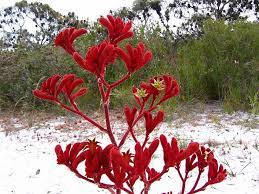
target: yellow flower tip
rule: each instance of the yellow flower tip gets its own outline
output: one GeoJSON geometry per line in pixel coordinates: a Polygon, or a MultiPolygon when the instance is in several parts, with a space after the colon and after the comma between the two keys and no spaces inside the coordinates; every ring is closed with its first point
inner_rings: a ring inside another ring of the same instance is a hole
{"type": "Polygon", "coordinates": [[[164,80],[157,78],[158,79],[154,79],[154,83],[151,83],[152,86],[156,88],[156,89],[160,91],[165,89],[165,87],[164,80]]]}
{"type": "Polygon", "coordinates": [[[142,88],[140,89],[137,88],[137,91],[133,94],[137,97],[140,98],[143,97],[141,98],[147,97],[148,93],[146,93],[146,90],[142,88]]]}

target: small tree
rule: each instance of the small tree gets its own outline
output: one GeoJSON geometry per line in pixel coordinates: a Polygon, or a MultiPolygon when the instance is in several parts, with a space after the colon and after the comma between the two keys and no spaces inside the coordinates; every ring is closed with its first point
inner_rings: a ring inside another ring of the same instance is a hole
{"type": "Polygon", "coordinates": [[[158,16],[159,20],[164,28],[166,33],[166,38],[170,37],[173,40],[183,39],[185,37],[198,37],[202,35],[202,30],[203,22],[208,19],[221,20],[232,22],[241,19],[246,19],[252,17],[257,20],[259,19],[259,0],[172,0],[168,1],[160,0],[135,0],[132,5],[132,9],[128,9],[124,8],[118,12],[127,17],[132,17],[136,18],[140,20],[146,24],[150,21],[153,21],[154,14],[158,16]],[[175,23],[174,19],[180,19],[182,25],[180,26],[175,23]]]}
{"type": "Polygon", "coordinates": [[[131,108],[127,105],[124,109],[125,116],[128,127],[121,139],[116,139],[111,123],[109,110],[110,96],[114,88],[118,86],[130,78],[132,74],[146,65],[152,58],[152,54],[141,41],[135,48],[128,43],[123,50],[120,45],[120,42],[133,36],[131,29],[132,24],[131,21],[123,22],[121,18],[108,15],[107,18],[101,17],[99,23],[108,30],[108,37],[102,42],[89,48],[86,54],[86,57],[82,57],[73,47],[73,43],[77,37],[87,33],[87,30],[83,29],[68,28],[58,34],[55,40],[55,45],[63,48],[66,52],[72,56],[76,63],[86,71],[88,71],[95,75],[102,100],[103,109],[105,117],[105,126],[103,126],[91,118],[80,110],[76,102],[79,97],[85,95],[88,89],[84,87],[80,87],[83,83],[83,79],[77,78],[74,74],[60,75],[54,75],[43,82],[40,88],[33,91],[34,95],[38,98],[48,100],[55,103],[63,108],[80,116],[107,135],[110,140],[110,144],[104,147],[94,139],[67,145],[64,151],[58,144],[55,149],[58,164],[65,165],[78,177],[88,182],[96,184],[101,188],[106,189],[113,193],[119,194],[123,191],[130,194],[134,194],[137,180],[141,181],[143,186],[141,193],[148,193],[153,183],[160,180],[163,175],[167,173],[170,169],[175,169],[180,177],[182,184],[179,188],[182,194],[186,193],[190,194],[202,191],[208,186],[223,181],[227,176],[226,171],[222,165],[218,165],[218,163],[210,149],[200,145],[196,142],[191,142],[187,147],[182,149],[179,147],[176,139],[172,137],[169,142],[164,134],[159,137],[151,140],[150,135],[158,125],[164,118],[164,112],[160,110],[154,113],[159,108],[162,103],[179,94],[179,86],[176,80],[169,75],[164,75],[152,78],[148,82],[144,82],[138,87],[133,86],[132,91],[137,105],[131,108]],[[108,83],[105,78],[105,70],[116,60],[120,60],[124,63],[127,70],[126,74],[113,83],[108,83]],[[151,167],[150,162],[157,149],[161,143],[163,154],[163,167],[161,171],[151,167]],[[145,137],[142,141],[136,135],[136,124],[142,119],[144,120],[145,137]],[[196,170],[197,176],[190,190],[186,192],[186,184],[189,174],[196,170]],[[134,150],[121,151],[125,150],[124,143],[130,135],[135,143],[134,150]],[[202,186],[197,187],[203,172],[207,172],[207,179],[202,186]],[[78,168],[79,164],[83,164],[85,168],[84,173],[78,168]],[[67,100],[62,100],[62,96],[67,100]],[[208,171],[204,170],[208,167],[208,171]]]}
{"type": "Polygon", "coordinates": [[[78,20],[78,18],[72,11],[66,15],[62,15],[51,8],[48,4],[44,4],[39,2],[35,2],[29,3],[25,0],[22,1],[15,3],[15,5],[0,10],[0,33],[2,33],[4,37],[5,43],[9,47],[14,47],[18,44],[24,44],[27,46],[32,47],[41,46],[52,42],[55,37],[60,30],[65,26],[76,27],[85,27],[88,25],[88,21],[84,20],[78,20]]]}

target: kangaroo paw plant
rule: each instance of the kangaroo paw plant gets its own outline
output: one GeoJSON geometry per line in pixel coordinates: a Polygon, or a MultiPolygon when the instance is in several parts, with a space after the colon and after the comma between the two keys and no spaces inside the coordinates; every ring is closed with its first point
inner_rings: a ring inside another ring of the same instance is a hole
{"type": "MultiPolygon", "coordinates": [[[[125,22],[119,17],[116,18],[108,14],[107,18],[102,17],[98,20],[102,26],[107,29],[108,33],[107,38],[102,42],[89,48],[84,56],[77,52],[73,45],[74,40],[82,35],[87,34],[87,30],[83,29],[68,28],[59,33],[55,40],[55,45],[63,48],[83,70],[90,72],[95,76],[101,97],[105,120],[105,126],[102,125],[80,110],[76,102],[79,97],[87,94],[87,88],[82,87],[84,81],[73,74],[61,75],[54,75],[43,82],[40,88],[33,91],[34,95],[39,98],[53,102],[59,106],[75,114],[80,116],[107,135],[110,141],[109,145],[102,146],[95,138],[86,141],[69,144],[63,149],[60,145],[55,146],[55,150],[57,157],[57,163],[68,167],[77,177],[94,184],[101,188],[106,189],[112,193],[120,194],[122,192],[132,194],[139,192],[146,194],[150,192],[153,183],[159,180],[168,172],[174,169],[182,185],[176,186],[181,194],[188,193],[188,194],[197,193],[204,190],[207,186],[221,182],[226,178],[227,174],[223,166],[219,165],[211,150],[200,145],[196,142],[192,142],[185,148],[180,148],[178,144],[177,139],[173,138],[168,139],[165,135],[152,139],[150,135],[154,130],[164,119],[164,112],[159,109],[161,104],[179,94],[179,86],[176,80],[170,75],[163,75],[152,78],[146,82],[141,83],[138,87],[133,86],[132,90],[133,96],[136,102],[136,106],[131,107],[125,106],[124,110],[127,127],[124,131],[125,132],[120,139],[115,137],[110,118],[109,108],[110,96],[114,88],[115,88],[130,78],[132,74],[142,68],[152,60],[152,54],[141,41],[135,46],[126,43],[125,48],[121,48],[121,42],[133,36],[131,21],[125,22]],[[126,74],[113,83],[109,83],[106,79],[105,74],[107,68],[117,60],[121,60],[125,64],[126,74]],[[160,167],[151,167],[151,161],[154,157],[156,150],[163,154],[161,158],[160,167]],[[137,124],[140,120],[145,130],[143,140],[136,136],[137,124]],[[130,149],[125,148],[125,142],[128,138],[132,138],[131,142],[135,145],[130,149]]],[[[161,193],[164,191],[155,191],[155,193],[161,193]]]]}

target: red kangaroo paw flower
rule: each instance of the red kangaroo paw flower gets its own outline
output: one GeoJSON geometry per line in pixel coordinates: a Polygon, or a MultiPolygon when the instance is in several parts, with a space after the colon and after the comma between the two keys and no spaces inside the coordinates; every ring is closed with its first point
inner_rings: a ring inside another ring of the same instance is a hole
{"type": "Polygon", "coordinates": [[[76,53],[74,56],[75,59],[79,64],[81,66],[86,70],[98,76],[100,76],[104,77],[105,71],[107,65],[114,62],[116,58],[116,54],[115,52],[114,45],[111,44],[105,41],[100,44],[89,48],[87,52],[85,61],[84,64],[82,60],[76,53]]]}
{"type": "Polygon", "coordinates": [[[166,138],[163,134],[162,136],[161,134],[160,139],[163,148],[164,154],[164,158],[165,166],[166,168],[175,166],[175,165],[180,163],[181,161],[186,159],[197,152],[199,149],[199,144],[195,142],[191,142],[186,149],[184,149],[180,150],[176,139],[174,138],[172,138],[171,143],[171,145],[168,143],[166,138]]]}
{"type": "Polygon", "coordinates": [[[181,150],[177,158],[177,162],[179,163],[183,160],[184,160],[194,154],[199,150],[199,144],[196,142],[191,142],[187,147],[187,148],[181,150]]]}
{"type": "Polygon", "coordinates": [[[126,45],[127,52],[126,52],[122,49],[118,47],[117,46],[116,50],[119,56],[124,62],[126,66],[126,67],[130,73],[133,73],[141,68],[151,61],[152,57],[152,55],[151,51],[147,50],[145,50],[145,47],[143,43],[139,43],[137,47],[135,48],[134,48],[129,44],[126,45]]]}
{"type": "Polygon", "coordinates": [[[177,142],[175,138],[172,138],[171,146],[168,142],[165,136],[161,134],[160,139],[162,146],[164,154],[164,159],[165,167],[167,168],[175,166],[177,161],[177,157],[179,153],[179,148],[177,142]]]}
{"type": "Polygon", "coordinates": [[[102,155],[102,149],[95,140],[88,140],[88,142],[86,142],[86,146],[85,161],[85,168],[86,176],[92,178],[97,179],[95,178],[100,178],[101,163],[102,155]]]}
{"type": "Polygon", "coordinates": [[[111,151],[110,156],[112,168],[113,174],[113,181],[118,188],[122,188],[124,180],[125,180],[126,176],[127,173],[130,168],[128,161],[124,160],[123,156],[119,151],[117,148],[115,148],[111,149],[111,151]]]}
{"type": "Polygon", "coordinates": [[[186,157],[185,164],[185,168],[186,172],[189,172],[196,168],[198,166],[198,162],[194,162],[197,157],[196,154],[193,154],[193,155],[187,158],[186,157]]]}
{"type": "Polygon", "coordinates": [[[158,104],[160,104],[165,101],[168,100],[168,99],[173,97],[179,95],[179,93],[180,89],[178,84],[176,80],[171,77],[171,76],[166,75],[164,76],[163,77],[163,78],[165,86],[165,91],[164,95],[161,100],[160,100],[158,104]]]}
{"type": "MultiPolygon", "coordinates": [[[[148,180],[150,180],[158,175],[159,173],[153,168],[149,169],[151,168],[147,167],[146,171],[148,175],[148,180]]],[[[159,178],[158,180],[160,180],[159,178]]]]}
{"type": "Polygon", "coordinates": [[[152,119],[152,115],[151,113],[146,111],[145,113],[144,111],[145,122],[146,132],[148,136],[153,130],[154,130],[157,125],[163,121],[164,117],[164,113],[163,111],[159,111],[155,117],[153,118],[152,119]]]}
{"type": "Polygon", "coordinates": [[[86,176],[92,178],[96,179],[95,178],[99,177],[99,175],[101,168],[101,159],[102,151],[101,147],[97,147],[94,153],[91,153],[88,149],[85,155],[85,168],[86,176]]]}
{"type": "Polygon", "coordinates": [[[69,75],[69,76],[66,80],[64,76],[64,80],[65,80],[63,83],[61,82],[60,86],[64,85],[63,86],[63,87],[59,89],[62,89],[62,93],[63,91],[69,99],[73,101],[77,98],[83,95],[87,92],[87,88],[81,88],[76,91],[75,91],[77,87],[78,87],[84,83],[84,80],[80,78],[76,78],[74,75],[72,76],[69,75]]]}
{"type": "Polygon", "coordinates": [[[55,151],[57,156],[57,163],[65,165],[71,169],[72,171],[76,169],[80,162],[82,162],[85,158],[85,154],[84,149],[86,145],[86,142],[80,142],[78,143],[73,144],[75,145],[68,144],[64,152],[63,151],[60,145],[58,145],[55,147],[55,151]]]}
{"type": "Polygon", "coordinates": [[[146,91],[145,89],[141,88],[140,89],[135,87],[134,85],[132,88],[132,92],[134,96],[135,100],[139,106],[141,106],[147,101],[150,96],[146,91]]]}
{"type": "Polygon", "coordinates": [[[67,158],[64,157],[64,153],[60,145],[57,145],[55,148],[55,152],[57,156],[57,164],[67,164],[67,158]]]}
{"type": "Polygon", "coordinates": [[[72,56],[75,51],[74,47],[73,49],[73,44],[76,38],[88,32],[86,31],[88,30],[81,28],[82,29],[68,28],[59,33],[56,37],[54,41],[55,45],[55,46],[59,46],[63,48],[65,50],[70,54],[71,54],[72,56]]]}
{"type": "Polygon", "coordinates": [[[121,188],[123,184],[126,180],[126,176],[132,174],[133,169],[130,165],[132,155],[129,151],[121,154],[119,150],[114,145],[110,144],[111,145],[106,146],[102,153],[102,160],[101,158],[102,164],[103,172],[107,175],[110,180],[115,183],[116,187],[121,188]]]}
{"type": "Polygon", "coordinates": [[[55,75],[49,78],[45,81],[42,84],[40,88],[40,89],[33,90],[33,95],[41,99],[50,100],[57,100],[56,86],[58,82],[61,78],[61,76],[59,75],[55,75]]]}
{"type": "Polygon", "coordinates": [[[134,162],[134,166],[138,175],[142,175],[145,171],[145,170],[148,166],[150,162],[151,158],[153,154],[156,150],[159,144],[159,140],[157,139],[155,139],[150,145],[147,149],[146,147],[143,151],[143,149],[139,142],[135,146],[135,153],[134,162]]]}
{"type": "Polygon", "coordinates": [[[59,75],[55,75],[49,78],[45,81],[42,84],[40,89],[37,89],[33,91],[33,93],[36,97],[47,100],[58,101],[58,96],[60,93],[64,93],[71,101],[73,101],[77,98],[83,95],[87,92],[87,88],[80,88],[79,90],[75,91],[76,88],[85,82],[80,78],[76,78],[74,74],[68,74],[63,76],[63,78],[59,75]]]}
{"type": "Polygon", "coordinates": [[[163,82],[164,82],[162,78],[158,77],[153,77],[155,78],[150,79],[149,83],[144,83],[146,82],[141,83],[141,88],[145,89],[149,95],[153,95],[155,99],[161,92],[164,90],[164,86],[165,87],[163,82]]]}
{"type": "Polygon", "coordinates": [[[141,106],[145,101],[146,103],[151,96],[152,96],[152,100],[150,106],[153,107],[158,96],[163,95],[160,99],[158,103],[155,105],[159,105],[163,102],[179,94],[179,86],[177,82],[172,77],[167,75],[168,76],[163,76],[155,77],[149,80],[149,82],[143,82],[140,84],[140,88],[136,88],[135,86],[131,89],[134,94],[135,101],[141,106]]]}
{"type": "Polygon", "coordinates": [[[200,171],[204,171],[204,168],[208,166],[208,161],[212,160],[214,158],[214,154],[213,153],[209,148],[205,148],[204,146],[201,146],[199,150],[196,153],[198,160],[198,167],[200,171]]]}
{"type": "Polygon", "coordinates": [[[133,22],[129,21],[126,23],[124,23],[122,19],[120,17],[114,18],[113,16],[109,15],[108,14],[107,18],[101,17],[99,20],[100,24],[105,27],[108,31],[109,40],[111,43],[116,45],[117,44],[123,40],[131,37],[134,35],[132,31],[131,32],[132,23],[133,22]]]}
{"type": "Polygon", "coordinates": [[[218,163],[216,159],[214,158],[209,161],[208,179],[208,183],[211,184],[215,184],[221,182],[226,179],[227,174],[226,169],[225,170],[221,164],[218,168],[218,163]]]}
{"type": "Polygon", "coordinates": [[[134,162],[130,159],[133,157],[133,153],[132,155],[129,150],[126,152],[122,152],[122,164],[124,167],[129,169],[132,170],[131,166],[128,165],[131,163],[132,163],[134,162]]]}
{"type": "Polygon", "coordinates": [[[130,110],[130,109],[127,105],[124,109],[124,111],[129,128],[130,127],[132,127],[133,122],[134,122],[137,111],[137,108],[135,107],[134,106],[132,110],[130,110]]]}
{"type": "Polygon", "coordinates": [[[83,150],[85,150],[86,146],[86,142],[77,142],[79,143],[75,143],[72,147],[70,151],[69,158],[70,161],[72,165],[72,169],[76,169],[79,163],[83,161],[85,158],[85,151],[81,152],[83,150]]]}
{"type": "Polygon", "coordinates": [[[73,54],[73,58],[78,65],[82,67],[82,68],[87,70],[88,72],[89,70],[86,63],[85,59],[77,52],[74,52],[73,54]]]}
{"type": "Polygon", "coordinates": [[[110,153],[113,148],[114,148],[116,147],[112,144],[110,144],[104,148],[102,153],[102,157],[101,160],[103,169],[105,173],[110,172],[111,170],[110,157],[110,153]]]}

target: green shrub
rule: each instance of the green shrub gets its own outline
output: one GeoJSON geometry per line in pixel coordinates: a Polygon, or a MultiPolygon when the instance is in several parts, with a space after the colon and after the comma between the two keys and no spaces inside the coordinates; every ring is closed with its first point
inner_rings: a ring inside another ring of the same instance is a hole
{"type": "MultiPolygon", "coordinates": [[[[249,109],[253,112],[258,112],[258,84],[259,48],[259,24],[253,23],[247,23],[242,21],[232,24],[226,24],[220,21],[206,21],[204,28],[204,36],[197,40],[190,40],[180,46],[177,51],[175,45],[163,35],[159,25],[154,25],[147,27],[140,26],[135,32],[136,36],[130,41],[134,45],[141,40],[152,50],[154,57],[151,63],[145,68],[132,75],[132,78],[116,89],[112,96],[112,107],[117,108],[126,103],[134,103],[134,101],[131,90],[132,85],[138,85],[141,81],[145,81],[150,77],[163,74],[171,74],[180,82],[181,90],[181,94],[179,98],[184,102],[189,102],[219,100],[223,101],[223,105],[227,111],[242,109],[249,109]]],[[[19,46],[14,50],[2,50],[0,54],[0,107],[11,108],[15,106],[20,107],[27,107],[35,106],[34,109],[40,106],[48,108],[49,104],[42,103],[33,97],[31,91],[38,85],[40,80],[54,74],[74,73],[85,79],[86,84],[89,89],[87,95],[81,99],[81,107],[94,109],[100,107],[100,100],[97,94],[97,85],[93,75],[81,70],[79,66],[73,64],[71,57],[64,55],[63,49],[54,49],[52,45],[38,46],[32,49],[19,46]]],[[[105,32],[100,30],[100,26],[94,23],[90,28],[90,33],[80,38],[76,43],[76,48],[85,56],[86,49],[91,45],[99,43],[101,39],[96,37],[104,37],[105,32]]],[[[125,68],[119,60],[107,69],[106,76],[109,83],[124,75],[125,68]]],[[[172,104],[167,104],[169,110],[172,104]]]]}
{"type": "Polygon", "coordinates": [[[258,89],[259,42],[259,23],[249,23],[241,21],[233,24],[225,24],[221,21],[206,21],[204,28],[204,35],[201,39],[192,41],[183,46],[179,50],[179,70],[181,86],[183,87],[182,93],[187,99],[196,98],[204,100],[222,100],[227,111],[242,109],[252,109],[250,101],[255,98],[254,97],[258,89]]]}

